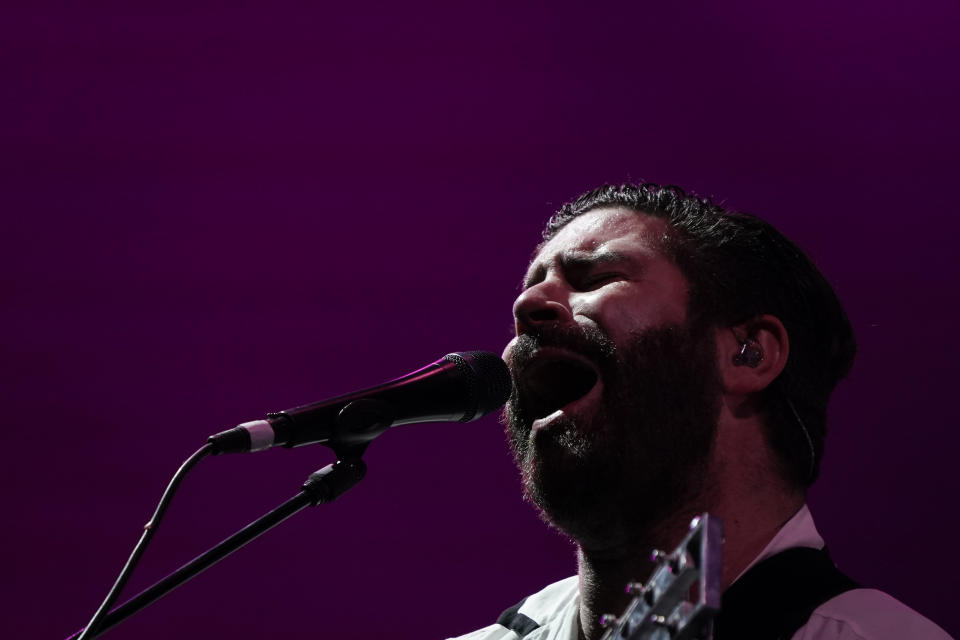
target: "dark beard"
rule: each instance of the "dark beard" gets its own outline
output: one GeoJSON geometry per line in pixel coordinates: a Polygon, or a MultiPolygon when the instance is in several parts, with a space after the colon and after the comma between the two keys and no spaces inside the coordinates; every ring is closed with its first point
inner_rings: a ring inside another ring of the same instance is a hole
{"type": "Polygon", "coordinates": [[[544,519],[587,548],[599,550],[624,546],[648,536],[658,524],[696,497],[703,488],[719,410],[719,384],[712,331],[704,330],[695,335],[685,327],[670,326],[639,333],[625,348],[617,349],[609,338],[597,329],[551,328],[519,337],[510,358],[511,369],[520,372],[541,345],[563,347],[589,358],[598,367],[604,387],[600,406],[587,418],[566,417],[531,436],[533,417],[526,414],[523,398],[515,386],[503,415],[507,431],[523,479],[525,496],[539,508],[544,519]]]}

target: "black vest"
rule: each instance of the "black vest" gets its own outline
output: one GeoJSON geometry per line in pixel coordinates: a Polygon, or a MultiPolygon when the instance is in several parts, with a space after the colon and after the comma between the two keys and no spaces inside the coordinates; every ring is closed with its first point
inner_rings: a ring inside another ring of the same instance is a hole
{"type": "Polygon", "coordinates": [[[756,564],[725,591],[722,597],[721,610],[714,623],[714,640],[789,640],[796,631],[804,625],[817,607],[836,596],[860,586],[835,567],[826,549],[820,550],[799,547],[786,550],[756,564]]]}

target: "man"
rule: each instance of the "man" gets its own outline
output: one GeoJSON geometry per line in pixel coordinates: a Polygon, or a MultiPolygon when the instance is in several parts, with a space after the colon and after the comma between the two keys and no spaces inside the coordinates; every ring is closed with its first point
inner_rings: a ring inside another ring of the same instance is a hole
{"type": "Polygon", "coordinates": [[[817,477],[823,452],[828,395],[851,368],[856,349],[852,328],[830,285],[799,249],[768,224],[751,216],[733,213],[675,188],[649,184],[599,188],[564,206],[548,224],[515,303],[516,335],[503,353],[515,380],[504,418],[527,496],[547,521],[577,543],[578,575],[550,586],[503,613],[498,623],[467,635],[464,639],[594,640],[602,635],[601,613],[620,614],[629,601],[624,585],[648,579],[652,549],[672,550],[683,537],[693,516],[706,511],[724,520],[722,612],[716,622],[715,638],[734,638],[949,638],[940,628],[884,593],[859,587],[833,567],[805,503],[805,491],[817,477]]]}

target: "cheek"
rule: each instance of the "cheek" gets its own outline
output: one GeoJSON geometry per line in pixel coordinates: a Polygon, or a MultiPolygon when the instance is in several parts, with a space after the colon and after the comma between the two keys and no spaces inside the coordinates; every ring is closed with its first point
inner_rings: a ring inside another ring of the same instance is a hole
{"type": "Polygon", "coordinates": [[[619,344],[623,344],[636,335],[650,329],[673,325],[683,325],[685,321],[686,311],[684,306],[655,304],[651,302],[647,302],[635,295],[624,295],[610,298],[594,309],[590,317],[609,337],[619,344]]]}

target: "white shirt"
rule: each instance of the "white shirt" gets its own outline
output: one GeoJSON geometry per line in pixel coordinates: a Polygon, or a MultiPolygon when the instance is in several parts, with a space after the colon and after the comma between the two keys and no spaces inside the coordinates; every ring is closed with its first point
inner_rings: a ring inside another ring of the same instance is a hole
{"type": "MultiPolygon", "coordinates": [[[[854,589],[832,598],[814,610],[806,624],[795,633],[791,640],[953,640],[940,627],[887,594],[874,589],[854,589]]],[[[520,613],[540,623],[539,627],[524,637],[524,640],[578,640],[579,595],[578,576],[573,576],[548,586],[539,592],[528,597],[520,609],[520,613]]],[[[787,549],[795,547],[823,548],[825,544],[815,526],[809,509],[805,504],[778,532],[758,556],[748,565],[747,570],[758,562],[787,549]]],[[[460,637],[454,640],[518,640],[519,634],[498,624],[494,624],[460,637]]]]}

